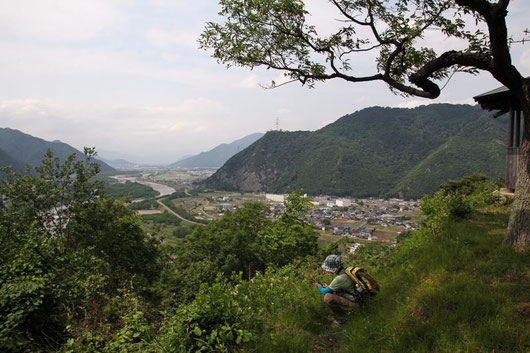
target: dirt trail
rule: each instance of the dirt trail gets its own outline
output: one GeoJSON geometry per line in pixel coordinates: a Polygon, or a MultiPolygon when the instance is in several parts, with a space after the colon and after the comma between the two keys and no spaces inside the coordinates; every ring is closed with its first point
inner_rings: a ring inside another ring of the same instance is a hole
{"type": "Polygon", "coordinates": [[[180,219],[184,221],[193,224],[197,224],[197,225],[201,224],[187,219],[186,219],[177,213],[172,210],[164,204],[159,200],[156,200],[158,204],[159,204],[166,210],[170,213],[174,215],[180,219]]]}

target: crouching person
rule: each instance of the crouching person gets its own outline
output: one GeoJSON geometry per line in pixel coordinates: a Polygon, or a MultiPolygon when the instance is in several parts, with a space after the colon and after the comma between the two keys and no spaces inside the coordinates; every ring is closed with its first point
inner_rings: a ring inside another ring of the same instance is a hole
{"type": "Polygon", "coordinates": [[[336,276],[328,286],[326,283],[316,283],[316,286],[320,292],[324,295],[324,301],[329,308],[334,312],[336,319],[333,323],[341,323],[341,321],[348,310],[358,307],[359,305],[355,296],[356,291],[355,284],[345,272],[346,269],[340,256],[336,255],[329,255],[326,258],[321,267],[323,271],[335,274],[336,276]]]}

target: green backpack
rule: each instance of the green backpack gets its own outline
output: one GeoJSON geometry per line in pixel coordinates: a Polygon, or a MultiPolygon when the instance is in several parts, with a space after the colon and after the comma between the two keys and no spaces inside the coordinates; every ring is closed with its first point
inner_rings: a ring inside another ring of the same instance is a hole
{"type": "Polygon", "coordinates": [[[355,294],[360,302],[363,302],[367,297],[375,296],[378,291],[380,291],[380,288],[376,280],[370,275],[369,275],[365,269],[358,267],[347,267],[345,272],[355,284],[356,292],[355,294]]]}

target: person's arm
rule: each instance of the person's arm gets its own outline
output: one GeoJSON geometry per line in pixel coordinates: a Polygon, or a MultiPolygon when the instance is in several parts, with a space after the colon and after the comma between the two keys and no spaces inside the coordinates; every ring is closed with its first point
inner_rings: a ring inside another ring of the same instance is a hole
{"type": "Polygon", "coordinates": [[[323,284],[318,283],[318,287],[317,287],[320,292],[320,293],[324,295],[328,293],[332,293],[333,292],[326,284],[322,285],[323,284]]]}

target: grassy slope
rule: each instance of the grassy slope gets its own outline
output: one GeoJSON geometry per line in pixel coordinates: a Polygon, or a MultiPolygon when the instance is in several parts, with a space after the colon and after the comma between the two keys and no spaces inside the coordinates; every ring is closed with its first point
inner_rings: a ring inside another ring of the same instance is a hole
{"type": "MultiPolygon", "coordinates": [[[[530,352],[530,256],[501,245],[508,219],[508,208],[484,210],[470,220],[448,225],[442,235],[435,239],[420,230],[396,247],[386,264],[381,266],[380,256],[366,256],[349,261],[349,265],[360,264],[378,279],[383,291],[362,308],[352,311],[344,325],[338,328],[331,326],[332,314],[325,306],[320,295],[311,283],[317,280],[330,283],[331,278],[319,275],[316,267],[287,274],[280,278],[268,276],[265,287],[253,289],[262,297],[264,289],[279,286],[269,308],[258,305],[258,312],[265,312],[267,329],[261,332],[256,343],[246,347],[247,352],[360,352],[364,353],[427,352],[510,352],[530,352]]],[[[257,280],[248,286],[260,286],[257,280]]]]}
{"type": "Polygon", "coordinates": [[[402,243],[394,254],[391,267],[371,270],[379,280],[383,290],[371,303],[352,315],[341,335],[341,350],[345,352],[508,352],[528,352],[530,348],[530,258],[527,253],[518,253],[510,248],[501,245],[508,218],[507,210],[492,210],[476,215],[473,220],[449,225],[440,238],[431,240],[419,233],[402,243]]]}

